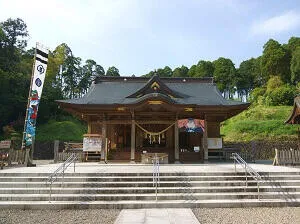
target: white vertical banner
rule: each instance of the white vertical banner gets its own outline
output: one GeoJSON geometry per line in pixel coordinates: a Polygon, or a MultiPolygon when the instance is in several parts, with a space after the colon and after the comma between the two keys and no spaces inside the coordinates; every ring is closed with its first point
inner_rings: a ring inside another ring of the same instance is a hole
{"type": "Polygon", "coordinates": [[[36,48],[35,55],[35,59],[34,63],[30,89],[27,108],[25,122],[23,140],[23,147],[29,147],[32,145],[32,141],[35,135],[35,130],[38,108],[42,93],[45,77],[47,67],[49,50],[41,44],[37,43],[36,48]]]}

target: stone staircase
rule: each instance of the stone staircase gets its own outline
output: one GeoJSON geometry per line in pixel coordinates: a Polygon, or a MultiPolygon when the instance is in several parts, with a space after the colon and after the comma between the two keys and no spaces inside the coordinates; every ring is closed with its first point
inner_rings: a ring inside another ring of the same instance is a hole
{"type": "Polygon", "coordinates": [[[245,174],[228,172],[184,173],[174,172],[172,173],[160,173],[160,185],[158,189],[157,202],[152,180],[152,173],[65,173],[64,183],[62,183],[62,178],[53,183],[51,200],[49,203],[49,187],[45,182],[49,174],[45,173],[0,173],[0,208],[39,209],[88,208],[170,208],[211,207],[251,207],[266,206],[270,207],[279,206],[300,206],[300,172],[282,172],[260,173],[266,181],[260,185],[260,200],[258,200],[257,185],[256,181],[248,177],[248,187],[245,187],[245,174]]]}

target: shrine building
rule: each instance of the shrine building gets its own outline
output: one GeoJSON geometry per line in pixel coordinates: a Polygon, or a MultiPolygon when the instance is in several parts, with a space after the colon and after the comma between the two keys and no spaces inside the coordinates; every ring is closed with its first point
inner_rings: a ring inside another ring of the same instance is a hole
{"type": "Polygon", "coordinates": [[[155,75],[151,78],[141,77],[97,77],[87,93],[82,98],[66,100],[58,100],[60,107],[81,119],[86,121],[88,125],[88,136],[100,136],[106,143],[101,152],[101,158],[118,161],[127,161],[138,162],[143,161],[143,155],[157,153],[167,155],[167,162],[171,163],[178,162],[201,162],[214,158],[214,153],[222,150],[223,144],[220,132],[220,122],[238,114],[249,107],[249,103],[227,100],[223,98],[212,78],[161,78],[155,75]]]}

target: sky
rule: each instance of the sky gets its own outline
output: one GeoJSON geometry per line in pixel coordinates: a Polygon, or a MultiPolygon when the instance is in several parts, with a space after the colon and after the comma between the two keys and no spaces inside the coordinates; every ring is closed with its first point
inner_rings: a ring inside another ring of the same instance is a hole
{"type": "Polygon", "coordinates": [[[237,68],[242,61],[262,55],[263,45],[271,38],[285,44],[291,36],[300,36],[300,0],[294,0],[205,0],[45,0],[0,0],[0,21],[4,21],[9,18],[21,18],[26,22],[29,33],[28,48],[34,47],[36,42],[40,42],[52,50],[61,43],[66,43],[72,50],[75,56],[80,57],[84,60],[93,59],[106,69],[111,66],[117,67],[121,75],[128,76],[134,75],[138,76],[146,74],[152,70],[168,66],[173,69],[182,65],[189,67],[201,60],[215,60],[220,57],[230,58],[237,68]]]}

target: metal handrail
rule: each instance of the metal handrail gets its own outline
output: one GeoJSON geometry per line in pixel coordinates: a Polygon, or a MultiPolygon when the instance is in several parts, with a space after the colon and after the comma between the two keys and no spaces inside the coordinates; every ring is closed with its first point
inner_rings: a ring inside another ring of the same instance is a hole
{"type": "Polygon", "coordinates": [[[257,181],[258,195],[258,200],[260,200],[260,185],[261,181],[262,183],[264,182],[260,174],[256,172],[253,168],[249,166],[245,160],[237,153],[232,153],[232,159],[234,159],[235,173],[237,173],[236,167],[236,163],[240,164],[243,168],[245,171],[245,175],[246,179],[245,182],[247,188],[248,186],[248,173],[249,173],[251,177],[257,181]]]}
{"type": "Polygon", "coordinates": [[[69,167],[71,163],[74,163],[74,173],[75,171],[75,166],[77,158],[77,157],[76,153],[72,153],[70,157],[57,168],[53,173],[49,175],[48,179],[46,180],[46,184],[49,184],[49,202],[51,202],[52,190],[52,184],[57,180],[60,175],[62,175],[63,179],[62,178],[62,183],[64,186],[64,178],[65,170],[69,167]]]}
{"type": "Polygon", "coordinates": [[[158,186],[160,185],[160,170],[159,161],[159,157],[157,157],[157,153],[156,152],[154,158],[152,158],[153,168],[153,187],[155,187],[156,201],[157,201],[158,186]]]}

